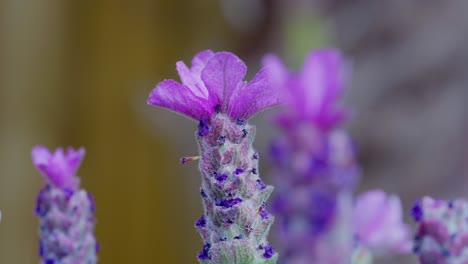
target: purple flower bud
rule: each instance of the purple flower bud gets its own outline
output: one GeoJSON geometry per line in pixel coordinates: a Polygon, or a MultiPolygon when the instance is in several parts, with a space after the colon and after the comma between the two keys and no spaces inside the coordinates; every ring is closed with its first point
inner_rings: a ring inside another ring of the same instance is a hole
{"type": "Polygon", "coordinates": [[[206,226],[206,222],[205,217],[203,214],[195,223],[195,226],[198,227],[204,227],[206,226]]]}
{"type": "Polygon", "coordinates": [[[259,214],[260,215],[262,219],[267,219],[269,218],[269,214],[267,210],[265,208],[261,208],[259,214]]]}
{"type": "Polygon", "coordinates": [[[237,168],[234,173],[237,175],[238,175],[244,172],[245,171],[241,168],[237,168]]]}
{"type": "Polygon", "coordinates": [[[272,257],[274,253],[274,249],[273,246],[269,245],[263,247],[264,251],[263,256],[264,258],[268,259],[272,257]]]}
{"type": "Polygon", "coordinates": [[[95,207],[93,198],[85,191],[79,188],[79,180],[75,174],[84,155],[84,149],[82,148],[75,152],[70,147],[65,155],[62,149],[57,149],[53,155],[45,147],[38,146],[33,149],[32,156],[34,164],[38,169],[46,180],[46,184],[38,194],[35,213],[39,218],[40,231],[39,254],[43,263],[68,263],[73,264],[88,263],[92,264],[97,262],[96,252],[97,243],[94,234],[95,219],[94,216],[95,207]]]}
{"type": "Polygon", "coordinates": [[[207,243],[203,246],[203,250],[202,251],[198,253],[198,258],[201,260],[210,260],[211,258],[210,251],[211,245],[208,243],[207,243]]]}
{"type": "Polygon", "coordinates": [[[257,187],[261,190],[265,189],[267,186],[261,179],[257,179],[257,187]]]}
{"type": "Polygon", "coordinates": [[[208,120],[206,117],[202,117],[199,122],[198,130],[197,135],[201,137],[208,135],[209,131],[208,120]]]}
{"type": "Polygon", "coordinates": [[[221,207],[228,208],[233,207],[233,206],[238,204],[242,202],[242,199],[240,198],[236,198],[232,199],[219,199],[216,201],[216,205],[221,207]]]}
{"type": "Polygon", "coordinates": [[[224,182],[228,177],[228,175],[227,174],[223,174],[215,173],[215,179],[219,182],[224,182]]]}

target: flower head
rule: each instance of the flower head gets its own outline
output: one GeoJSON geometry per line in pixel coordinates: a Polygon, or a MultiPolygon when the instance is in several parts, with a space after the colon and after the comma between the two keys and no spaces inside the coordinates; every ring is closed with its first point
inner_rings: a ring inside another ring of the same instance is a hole
{"type": "Polygon", "coordinates": [[[222,113],[227,115],[232,119],[246,120],[256,113],[264,109],[278,104],[277,94],[270,88],[269,75],[267,69],[262,69],[253,79],[250,83],[243,81],[247,70],[246,65],[234,54],[227,52],[213,52],[209,50],[205,50],[194,56],[190,70],[181,60],[175,64],[182,83],[172,80],[165,80],[158,84],[148,97],[148,104],[163,107],[199,121],[203,118],[209,118],[216,113],[222,113]]]}
{"type": "Polygon", "coordinates": [[[354,222],[355,234],[359,244],[378,253],[404,253],[409,252],[411,245],[409,237],[409,228],[402,220],[402,211],[400,199],[396,196],[389,196],[380,190],[372,190],[358,196],[356,202],[354,210],[354,222]]]}
{"type": "Polygon", "coordinates": [[[449,200],[447,201],[439,199],[434,199],[430,197],[426,197],[416,201],[412,210],[413,219],[419,224],[415,235],[413,251],[418,255],[421,263],[468,263],[468,203],[465,199],[449,200]]]}
{"type": "Polygon", "coordinates": [[[320,49],[311,52],[306,58],[302,70],[296,73],[291,73],[283,64],[279,58],[273,55],[267,55],[264,59],[264,65],[268,67],[271,73],[272,79],[272,86],[278,89],[282,99],[286,105],[287,110],[279,116],[277,120],[280,125],[287,128],[302,122],[310,122],[314,124],[319,128],[323,130],[328,130],[332,128],[346,117],[346,111],[336,105],[344,91],[346,78],[348,74],[348,70],[341,54],[338,50],[330,49],[320,49]]]}
{"type": "Polygon", "coordinates": [[[37,146],[32,149],[32,157],[33,163],[45,179],[54,186],[60,188],[74,190],[78,188],[79,183],[79,179],[76,175],[76,172],[85,154],[84,148],[80,148],[77,150],[72,149],[74,148],[69,147],[66,152],[62,148],[58,148],[53,154],[46,148],[42,146],[37,146]]]}

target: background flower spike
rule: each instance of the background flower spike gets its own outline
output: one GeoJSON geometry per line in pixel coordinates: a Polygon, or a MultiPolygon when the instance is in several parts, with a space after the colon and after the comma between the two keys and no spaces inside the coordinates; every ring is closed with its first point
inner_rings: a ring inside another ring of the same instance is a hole
{"type": "Polygon", "coordinates": [[[84,190],[79,188],[79,180],[76,173],[86,151],[82,148],[75,150],[69,147],[66,152],[60,148],[53,153],[41,146],[36,146],[32,151],[32,159],[34,164],[46,181],[44,186],[38,195],[35,213],[39,218],[40,235],[39,244],[39,252],[41,263],[68,264],[97,264],[96,252],[98,247],[94,234],[95,219],[94,215],[95,207],[92,197],[84,190]]]}
{"type": "Polygon", "coordinates": [[[414,239],[414,243],[413,252],[419,256],[420,263],[457,264],[468,263],[468,203],[465,199],[447,200],[436,199],[429,197],[425,197],[420,200],[415,201],[412,211],[413,219],[419,224],[414,239]]]}
{"type": "Polygon", "coordinates": [[[403,222],[403,212],[401,202],[398,196],[392,195],[387,195],[384,191],[376,189],[368,191],[359,195],[355,201],[353,213],[353,223],[355,244],[355,248],[353,256],[353,263],[360,263],[369,256],[386,256],[409,253],[411,249],[410,230],[409,226],[403,222]]]}
{"type": "Polygon", "coordinates": [[[243,80],[247,70],[244,63],[234,54],[227,52],[214,53],[208,50],[199,53],[193,58],[190,70],[183,62],[176,63],[182,84],[172,80],[161,81],[151,93],[148,100],[149,104],[166,108],[186,116],[199,122],[196,137],[200,153],[199,169],[202,175],[202,185],[200,191],[205,213],[194,223],[205,243],[198,255],[199,263],[214,264],[229,264],[276,263],[278,255],[267,241],[267,235],[275,218],[267,211],[266,202],[274,187],[265,184],[259,177],[258,156],[252,145],[256,128],[248,124],[248,119],[256,113],[264,109],[278,104],[278,94],[270,87],[268,70],[262,69],[249,84],[243,80]]]}
{"type": "Polygon", "coordinates": [[[280,133],[271,144],[270,153],[274,177],[276,181],[277,190],[272,207],[280,222],[274,227],[280,246],[284,263],[299,264],[317,263],[340,264],[349,263],[352,252],[352,193],[356,184],[360,170],[355,160],[355,152],[352,142],[346,132],[337,128],[347,116],[347,111],[338,105],[345,88],[346,66],[340,51],[333,49],[319,49],[309,53],[300,71],[291,73],[275,55],[269,55],[264,58],[264,63],[272,73],[272,84],[278,90],[285,105],[274,117],[274,122],[280,129],[280,133]]]}

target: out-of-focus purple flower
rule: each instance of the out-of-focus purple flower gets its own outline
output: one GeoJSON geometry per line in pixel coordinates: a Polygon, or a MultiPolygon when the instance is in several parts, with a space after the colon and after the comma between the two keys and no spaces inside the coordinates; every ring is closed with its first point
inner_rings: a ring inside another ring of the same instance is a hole
{"type": "Polygon", "coordinates": [[[468,263],[468,201],[461,199],[447,201],[425,197],[421,200],[416,201],[412,211],[413,218],[418,224],[418,228],[415,235],[413,252],[419,256],[419,259],[422,264],[440,263],[441,264],[457,264],[468,263]]]}
{"type": "Polygon", "coordinates": [[[269,75],[267,69],[262,69],[253,79],[250,83],[243,81],[247,70],[246,65],[234,54],[227,52],[213,52],[209,49],[199,53],[193,58],[190,70],[181,60],[176,65],[182,84],[174,80],[165,80],[158,84],[148,97],[148,104],[163,107],[199,121],[204,117],[209,118],[215,113],[222,113],[227,115],[233,120],[237,119],[246,120],[256,113],[264,109],[278,104],[278,95],[270,88],[269,75]]]}
{"type": "Polygon", "coordinates": [[[403,222],[402,213],[402,207],[399,197],[392,195],[388,196],[383,190],[371,190],[359,195],[356,199],[354,210],[353,224],[356,239],[360,246],[370,249],[373,253],[408,253],[411,249],[411,242],[409,236],[409,227],[403,222]]]}
{"type": "Polygon", "coordinates": [[[250,263],[275,264],[279,256],[271,246],[260,247],[260,245],[268,245],[267,236],[274,219],[264,207],[267,200],[273,190],[272,186],[267,185],[259,178],[258,155],[252,146],[256,128],[248,124],[248,118],[260,111],[278,103],[278,93],[270,86],[268,70],[264,69],[259,72],[250,83],[242,81],[247,71],[245,64],[232,53],[224,52],[214,53],[208,50],[199,53],[194,58],[190,69],[182,62],[177,62],[177,69],[182,81],[182,85],[173,80],[166,80],[158,84],[149,96],[148,104],[164,107],[199,121],[198,131],[196,135],[200,153],[200,168],[202,175],[202,186],[200,191],[205,212],[195,224],[204,242],[204,246],[198,257],[200,263],[207,264],[230,263],[250,263]]]}
{"type": "Polygon", "coordinates": [[[35,146],[32,151],[32,157],[33,163],[45,179],[54,186],[65,189],[76,190],[79,185],[79,179],[76,175],[76,172],[85,154],[85,149],[81,148],[74,150],[73,148],[69,147],[65,153],[62,148],[58,148],[53,154],[46,148],[42,146],[35,146]]]}
{"type": "Polygon", "coordinates": [[[41,263],[94,264],[98,262],[96,254],[99,247],[94,236],[95,219],[94,214],[95,208],[93,199],[85,190],[79,189],[79,180],[75,174],[83,158],[85,151],[82,147],[78,151],[68,148],[66,155],[60,147],[52,154],[44,147],[38,146],[32,149],[32,161],[47,182],[39,193],[35,212],[39,219],[40,232],[39,251],[41,263]]]}
{"type": "Polygon", "coordinates": [[[346,80],[349,74],[349,70],[340,52],[334,49],[319,49],[311,52],[306,58],[302,68],[299,72],[291,73],[275,55],[267,55],[264,59],[263,64],[268,67],[271,72],[273,86],[281,87],[280,92],[282,100],[286,106],[286,110],[277,117],[278,124],[284,128],[286,128],[300,124],[304,122],[313,124],[322,130],[330,130],[346,117],[346,111],[337,104],[344,92],[346,80]]]}
{"type": "Polygon", "coordinates": [[[337,128],[346,115],[346,111],[337,105],[344,91],[346,69],[341,53],[333,49],[319,49],[309,53],[301,70],[296,73],[288,71],[277,57],[269,55],[264,58],[264,64],[271,72],[273,86],[278,90],[285,105],[275,117],[274,121],[281,129],[282,134],[272,144],[271,149],[273,168],[277,189],[277,195],[272,208],[277,215],[279,222],[276,226],[275,230],[283,245],[283,259],[286,263],[297,264],[320,263],[336,264],[349,263],[352,251],[352,234],[351,221],[352,193],[360,171],[355,158],[355,152],[350,138],[346,132],[337,128]]]}

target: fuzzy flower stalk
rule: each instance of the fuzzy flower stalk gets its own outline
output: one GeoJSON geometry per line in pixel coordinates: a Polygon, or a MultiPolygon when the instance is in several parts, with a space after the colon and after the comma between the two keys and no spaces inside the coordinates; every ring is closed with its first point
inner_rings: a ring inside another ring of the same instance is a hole
{"type": "Polygon", "coordinates": [[[296,73],[289,72],[277,56],[269,55],[264,58],[264,64],[272,70],[272,84],[278,88],[285,106],[274,118],[274,122],[280,129],[280,134],[271,144],[270,153],[273,164],[272,172],[277,187],[275,199],[272,206],[278,220],[275,231],[278,241],[282,242],[282,263],[295,264],[325,263],[330,264],[349,263],[353,246],[352,231],[352,193],[360,171],[356,163],[353,145],[347,133],[337,127],[345,119],[347,112],[338,106],[338,101],[344,92],[345,80],[347,72],[343,58],[339,51],[330,49],[312,51],[306,58],[302,70],[296,73]]]}
{"type": "MultiPolygon", "coordinates": [[[[228,264],[276,263],[278,255],[267,241],[267,236],[274,217],[266,210],[266,202],[274,188],[265,184],[259,177],[258,154],[252,147],[255,134],[255,127],[247,123],[248,119],[256,113],[278,103],[277,94],[270,88],[268,71],[263,69],[248,83],[243,80],[247,70],[245,64],[233,54],[228,52],[214,52],[207,50],[199,53],[194,57],[190,69],[181,61],[175,64],[182,83],[171,80],[163,80],[150,94],[148,104],[169,109],[199,122],[196,138],[200,153],[199,167],[202,177],[202,183],[200,191],[205,213],[194,223],[204,242],[203,250],[198,254],[199,263],[228,264]]],[[[184,162],[197,158],[191,157],[180,160],[184,162]]]]}
{"type": "Polygon", "coordinates": [[[446,200],[434,199],[429,197],[425,197],[415,202],[412,211],[412,215],[418,226],[415,236],[413,252],[418,255],[420,263],[425,264],[430,264],[434,263],[441,264],[464,264],[468,263],[468,202],[462,199],[445,201],[446,200]]]}
{"type": "Polygon", "coordinates": [[[44,186],[38,195],[35,213],[39,218],[40,233],[39,246],[40,263],[49,264],[97,264],[96,252],[98,247],[94,233],[95,219],[94,215],[95,207],[92,197],[84,190],[79,188],[80,180],[75,174],[86,152],[83,148],[76,150],[68,148],[66,152],[60,147],[53,154],[43,146],[35,146],[32,151],[32,157],[33,163],[45,180],[44,186]]]}

